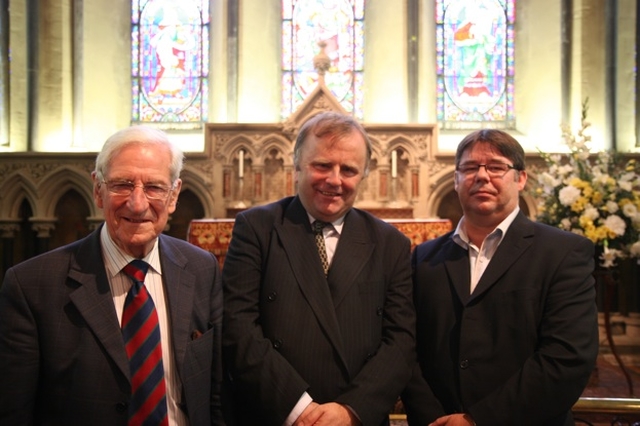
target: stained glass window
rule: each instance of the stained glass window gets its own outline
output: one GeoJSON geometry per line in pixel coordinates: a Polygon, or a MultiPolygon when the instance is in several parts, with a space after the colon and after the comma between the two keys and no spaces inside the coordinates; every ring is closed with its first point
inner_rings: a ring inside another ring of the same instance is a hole
{"type": "Polygon", "coordinates": [[[514,40],[515,0],[436,0],[437,84],[437,106],[438,120],[444,128],[462,128],[466,129],[490,126],[500,128],[515,128],[514,105],[514,40]]]}
{"type": "Polygon", "coordinates": [[[313,58],[323,49],[330,59],[331,65],[325,76],[325,85],[334,94],[345,110],[358,118],[362,118],[364,45],[364,0],[282,0],[282,106],[281,115],[285,119],[301,104],[317,85],[318,76],[313,64],[313,58]]]}
{"type": "Polygon", "coordinates": [[[200,127],[207,119],[208,95],[209,45],[209,0],[132,0],[132,123],[160,123],[162,127],[175,128],[189,128],[200,127]]]}

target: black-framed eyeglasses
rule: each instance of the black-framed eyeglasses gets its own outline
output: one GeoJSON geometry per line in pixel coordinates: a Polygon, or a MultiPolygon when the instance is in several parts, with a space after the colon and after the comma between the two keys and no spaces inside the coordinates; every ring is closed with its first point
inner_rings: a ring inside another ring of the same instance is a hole
{"type": "Polygon", "coordinates": [[[151,184],[137,185],[130,181],[118,180],[112,180],[110,181],[102,181],[105,185],[108,191],[113,194],[119,196],[130,196],[136,187],[141,187],[147,198],[154,200],[166,200],[173,188],[171,187],[159,184],[151,184]]]}
{"type": "Polygon", "coordinates": [[[517,168],[511,165],[499,162],[492,162],[494,163],[482,164],[478,164],[472,163],[466,164],[462,164],[455,169],[466,177],[475,176],[479,171],[481,167],[484,167],[488,176],[493,178],[498,177],[502,177],[508,172],[513,169],[518,170],[517,168]]]}

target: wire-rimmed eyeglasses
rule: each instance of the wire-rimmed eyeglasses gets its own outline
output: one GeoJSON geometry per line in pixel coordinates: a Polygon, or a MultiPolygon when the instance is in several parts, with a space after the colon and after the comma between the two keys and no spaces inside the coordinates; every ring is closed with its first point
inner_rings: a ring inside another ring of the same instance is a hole
{"type": "Polygon", "coordinates": [[[456,170],[466,177],[475,176],[479,171],[481,167],[484,167],[487,174],[490,178],[502,177],[508,172],[513,169],[516,170],[520,170],[515,167],[511,165],[499,162],[492,162],[494,163],[483,164],[467,163],[459,165],[456,170]]]}
{"type": "Polygon", "coordinates": [[[119,180],[113,180],[109,181],[103,180],[102,183],[104,183],[108,191],[112,194],[119,196],[130,196],[136,187],[141,187],[147,198],[154,200],[166,200],[171,191],[175,187],[171,187],[159,184],[135,184],[131,181],[119,180]]]}

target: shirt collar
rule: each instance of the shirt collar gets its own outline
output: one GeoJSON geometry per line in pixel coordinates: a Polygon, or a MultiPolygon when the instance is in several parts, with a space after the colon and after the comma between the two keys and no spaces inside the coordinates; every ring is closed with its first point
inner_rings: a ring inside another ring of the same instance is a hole
{"type": "MultiPolygon", "coordinates": [[[[500,236],[498,243],[501,242],[510,226],[515,219],[521,209],[517,205],[516,208],[499,224],[496,227],[489,235],[499,234],[500,236]]],[[[464,225],[465,217],[463,216],[460,220],[453,235],[452,234],[452,239],[459,245],[464,248],[467,249],[470,241],[466,233],[464,225]]]]}
{"type": "MultiPolygon", "coordinates": [[[[100,238],[106,268],[111,277],[113,277],[119,273],[124,267],[135,258],[127,254],[115,244],[108,231],[106,223],[101,229],[100,238]]],[[[142,259],[150,265],[152,269],[161,275],[161,268],[159,259],[158,240],[156,237],[152,250],[142,259]]]]}
{"type": "MultiPolygon", "coordinates": [[[[341,234],[342,228],[343,230],[344,220],[346,215],[343,215],[334,221],[330,222],[333,227],[338,234],[341,234]]],[[[310,223],[313,224],[316,220],[311,214],[307,213],[310,223]]]]}

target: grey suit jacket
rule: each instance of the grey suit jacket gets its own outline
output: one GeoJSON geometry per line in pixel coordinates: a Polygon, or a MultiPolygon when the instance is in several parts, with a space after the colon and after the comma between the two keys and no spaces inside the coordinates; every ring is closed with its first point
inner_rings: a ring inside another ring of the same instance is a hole
{"type": "MultiPolygon", "coordinates": [[[[128,361],[102,257],[98,229],[86,238],[26,261],[8,270],[0,294],[0,376],[4,385],[0,387],[0,424],[23,425],[31,424],[62,425],[126,425],[128,403],[131,391],[128,361]]],[[[159,246],[176,366],[183,385],[182,406],[193,425],[221,424],[220,387],[222,376],[220,347],[221,341],[222,293],[218,263],[213,255],[181,240],[160,235],[159,246]]]]}
{"type": "Polygon", "coordinates": [[[294,197],[241,213],[236,218],[233,235],[223,269],[224,302],[223,351],[235,393],[237,424],[281,425],[305,390],[319,403],[334,401],[351,406],[366,426],[388,422],[388,414],[409,377],[414,360],[414,312],[411,299],[410,242],[395,228],[366,213],[353,208],[347,215],[327,280],[324,275],[307,214],[298,198],[294,197]]]}
{"type": "Polygon", "coordinates": [[[570,409],[581,394],[593,369],[598,351],[598,335],[594,280],[592,276],[594,265],[594,246],[586,238],[529,220],[520,212],[510,227],[473,293],[469,294],[470,277],[468,252],[451,239],[451,233],[418,246],[413,253],[414,293],[417,315],[417,344],[419,367],[403,396],[410,424],[423,425],[442,415],[458,412],[470,413],[478,425],[573,425],[570,409]]]}

